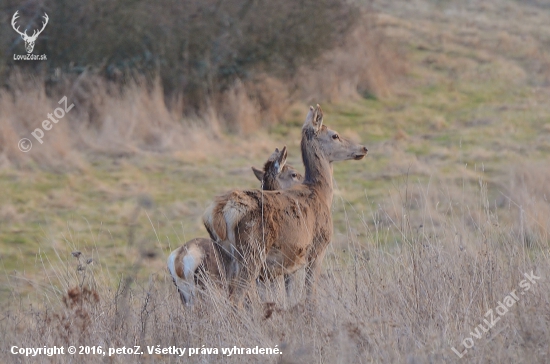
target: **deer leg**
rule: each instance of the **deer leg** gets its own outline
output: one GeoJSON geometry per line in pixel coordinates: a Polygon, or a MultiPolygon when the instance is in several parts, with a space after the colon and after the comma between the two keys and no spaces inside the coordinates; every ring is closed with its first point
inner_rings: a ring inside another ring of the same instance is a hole
{"type": "Polygon", "coordinates": [[[237,307],[242,307],[243,299],[245,295],[249,291],[256,279],[259,275],[261,266],[265,260],[265,252],[257,241],[251,241],[246,248],[246,252],[241,257],[240,268],[235,278],[231,283],[230,295],[233,302],[237,307]]]}
{"type": "Polygon", "coordinates": [[[306,300],[312,304],[315,307],[317,283],[321,270],[322,264],[326,251],[326,247],[315,256],[312,256],[308,261],[306,268],[306,292],[307,296],[306,300]]]}
{"type": "Polygon", "coordinates": [[[256,259],[250,259],[243,263],[242,267],[239,272],[238,276],[231,282],[231,288],[230,292],[231,298],[233,302],[237,307],[242,307],[244,297],[248,291],[249,292],[252,285],[259,273],[259,268],[260,264],[257,263],[256,259]]]}
{"type": "Polygon", "coordinates": [[[287,298],[290,298],[294,284],[295,276],[294,278],[294,273],[290,273],[292,274],[284,274],[284,281],[287,298]]]}

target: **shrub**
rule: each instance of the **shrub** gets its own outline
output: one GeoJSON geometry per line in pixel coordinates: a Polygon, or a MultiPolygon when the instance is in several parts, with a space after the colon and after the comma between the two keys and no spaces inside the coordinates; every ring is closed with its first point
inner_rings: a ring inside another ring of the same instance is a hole
{"type": "Polygon", "coordinates": [[[89,0],[77,1],[61,0],[29,1],[22,9],[19,2],[9,0],[0,11],[2,22],[0,33],[0,54],[23,52],[20,37],[11,29],[10,20],[17,9],[20,13],[19,25],[31,28],[40,26],[44,12],[48,13],[50,20],[44,33],[39,37],[35,47],[35,54],[47,54],[48,62],[15,62],[7,55],[0,69],[4,77],[15,69],[22,69],[54,81],[59,73],[81,73],[87,69],[113,80],[123,83],[136,75],[145,75],[151,80],[159,75],[166,95],[185,95],[186,106],[192,110],[202,109],[211,97],[229,88],[237,78],[245,80],[258,70],[280,77],[289,77],[305,62],[311,62],[345,36],[357,18],[353,5],[337,0],[285,0],[279,1],[253,0],[161,0],[153,2],[142,0],[89,0]]]}

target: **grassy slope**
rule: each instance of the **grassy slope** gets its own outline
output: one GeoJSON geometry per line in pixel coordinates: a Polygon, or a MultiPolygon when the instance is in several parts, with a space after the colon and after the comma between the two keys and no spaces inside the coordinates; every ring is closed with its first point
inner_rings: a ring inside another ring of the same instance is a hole
{"type": "MultiPolygon", "coordinates": [[[[418,0],[374,3],[381,13],[379,23],[388,33],[387,41],[401,50],[408,62],[408,74],[395,85],[393,97],[384,100],[366,99],[323,105],[327,124],[349,137],[365,142],[370,152],[364,161],[335,164],[334,239],[326,259],[320,290],[320,310],[311,317],[302,305],[288,306],[280,296],[272,299],[278,303],[269,321],[264,318],[264,307],[260,305],[235,313],[221,295],[210,294],[193,309],[183,309],[165,272],[165,257],[171,248],[195,236],[206,236],[199,219],[212,195],[236,186],[257,187],[249,166],[259,166],[276,146],[289,145],[290,162],[299,167],[299,134],[306,107],[297,105],[288,112],[285,123],[249,138],[226,136],[202,150],[160,154],[141,154],[116,159],[91,154],[81,171],[62,174],[34,168],[0,171],[0,302],[10,301],[0,322],[0,337],[7,345],[72,344],[118,346],[163,344],[189,347],[280,346],[285,353],[282,357],[239,357],[238,361],[291,363],[304,362],[490,362],[545,363],[548,357],[549,251],[550,206],[549,202],[550,89],[550,9],[531,3],[500,0],[476,2],[418,0]],[[516,306],[460,360],[449,348],[463,349],[461,343],[507,293],[517,288],[524,272],[533,270],[543,277],[537,287],[524,295],[516,306]],[[84,280],[101,295],[101,305],[86,298],[71,308],[58,303],[66,291],[57,289],[60,280],[66,288],[84,280]],[[70,251],[81,250],[96,263],[78,274],[70,251]],[[40,309],[35,302],[49,300],[50,311],[40,309]],[[68,322],[76,329],[66,335],[68,322]],[[34,307],[25,305],[27,294],[34,307]]],[[[223,361],[222,356],[194,356],[189,362],[223,361]]],[[[141,357],[145,362],[174,360],[168,356],[141,357]]],[[[131,356],[116,356],[116,362],[135,362],[131,356]]],[[[95,356],[79,356],[83,362],[97,362],[95,356]]]]}
{"type": "MultiPolygon", "coordinates": [[[[544,160],[550,152],[549,56],[546,51],[550,38],[545,26],[550,18],[548,9],[508,2],[495,2],[459,7],[453,2],[435,2],[427,7],[410,8],[381,6],[380,24],[385,28],[391,42],[402,49],[408,61],[409,74],[395,86],[394,96],[385,100],[362,99],[351,102],[325,105],[326,123],[343,134],[364,142],[371,152],[365,161],[341,163],[335,166],[335,178],[338,188],[334,205],[335,243],[345,243],[349,226],[355,227],[360,235],[374,223],[371,217],[379,207],[389,203],[392,192],[399,191],[405,183],[425,183],[434,177],[454,186],[477,185],[479,178],[498,188],[490,190],[493,199],[497,198],[499,188],[507,188],[510,168],[527,160],[544,160]],[[358,212],[346,214],[346,209],[358,212]]],[[[306,108],[295,107],[288,115],[285,123],[273,128],[270,134],[261,136],[264,146],[250,157],[250,150],[239,150],[239,145],[250,142],[237,137],[228,137],[222,144],[226,151],[197,159],[183,154],[169,155],[151,155],[113,160],[105,157],[94,157],[84,171],[62,174],[38,169],[0,171],[0,199],[2,203],[0,227],[2,282],[16,271],[32,281],[44,273],[42,257],[55,258],[54,251],[64,259],[72,250],[85,250],[116,274],[123,272],[141,256],[147,257],[149,270],[142,272],[143,277],[164,268],[164,258],[169,250],[194,236],[206,236],[199,218],[213,195],[233,187],[258,187],[249,169],[251,165],[259,166],[273,148],[289,144],[291,163],[300,166],[298,146],[300,127],[306,108]]],[[[0,300],[6,299],[6,290],[0,300]]]]}

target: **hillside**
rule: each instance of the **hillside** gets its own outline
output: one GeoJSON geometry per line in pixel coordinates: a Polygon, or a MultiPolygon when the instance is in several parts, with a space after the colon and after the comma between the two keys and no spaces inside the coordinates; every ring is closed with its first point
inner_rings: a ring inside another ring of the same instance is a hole
{"type": "MultiPolygon", "coordinates": [[[[276,147],[289,146],[289,163],[302,170],[299,148],[300,129],[307,111],[307,100],[298,100],[283,111],[283,121],[246,134],[220,132],[215,125],[183,125],[176,131],[167,130],[159,120],[159,128],[183,147],[147,151],[115,148],[119,130],[102,144],[94,142],[75,152],[64,130],[44,137],[63,155],[59,167],[41,168],[40,158],[57,160],[49,151],[20,167],[8,162],[0,171],[0,301],[6,307],[0,337],[4,343],[13,327],[19,340],[30,346],[46,331],[45,342],[52,345],[63,340],[52,322],[62,325],[77,311],[60,302],[69,288],[81,284],[99,293],[99,304],[88,298],[78,302],[92,319],[77,317],[83,325],[67,339],[87,345],[183,345],[188,347],[278,345],[285,354],[268,359],[278,363],[327,362],[458,362],[451,346],[462,352],[461,344],[492,309],[532,271],[541,277],[489,333],[478,339],[463,360],[470,362],[548,362],[549,347],[550,271],[550,31],[550,7],[543,1],[490,0],[486,1],[374,1],[372,5],[385,48],[391,49],[399,73],[392,81],[388,95],[357,95],[343,99],[320,100],[328,126],[367,146],[370,154],[364,159],[334,165],[335,193],[333,208],[335,234],[323,268],[319,313],[310,315],[297,294],[287,301],[279,291],[265,294],[276,304],[266,320],[264,306],[254,303],[249,312],[233,312],[219,294],[188,311],[182,307],[166,271],[165,261],[170,251],[193,237],[208,236],[201,223],[202,212],[215,195],[235,187],[259,188],[250,166],[259,167],[276,147]],[[56,318],[47,313],[46,306],[61,314],[56,318]],[[81,261],[70,254],[81,250],[81,261]]],[[[154,90],[151,97],[137,90],[112,117],[114,121],[128,112],[140,126],[163,111],[154,90]]],[[[50,102],[32,93],[44,103],[34,117],[40,121],[50,102]]],[[[3,107],[25,107],[25,102],[4,102],[3,107]]],[[[171,358],[144,356],[145,363],[171,358]]],[[[118,356],[116,362],[130,361],[130,356],[118,356]]],[[[221,355],[206,359],[223,362],[221,355]]]]}

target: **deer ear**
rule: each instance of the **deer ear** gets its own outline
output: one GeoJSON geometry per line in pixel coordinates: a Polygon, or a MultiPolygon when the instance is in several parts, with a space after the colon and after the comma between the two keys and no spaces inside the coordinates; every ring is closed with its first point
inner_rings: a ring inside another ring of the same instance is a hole
{"type": "Polygon", "coordinates": [[[263,171],[258,169],[254,167],[252,167],[253,172],[256,177],[259,181],[263,181],[264,176],[264,172],[263,171]]]}
{"type": "Polygon", "coordinates": [[[313,106],[310,106],[310,109],[306,118],[306,120],[304,124],[304,128],[307,127],[312,128],[316,133],[322,127],[323,119],[323,114],[321,109],[318,103],[316,108],[313,108],[313,106]]]}
{"type": "Polygon", "coordinates": [[[323,113],[321,108],[319,104],[317,104],[316,107],[314,114],[314,118],[313,123],[315,126],[317,130],[321,128],[323,123],[323,113]]]}
{"type": "Polygon", "coordinates": [[[286,144],[281,151],[282,156],[281,161],[282,159],[285,163],[286,162],[287,156],[287,149],[286,144]]]}
{"type": "Polygon", "coordinates": [[[276,162],[277,172],[277,174],[280,174],[282,170],[286,163],[287,155],[287,150],[286,146],[284,146],[280,153],[279,157],[276,162]]]}
{"type": "Polygon", "coordinates": [[[315,108],[314,110],[313,106],[309,106],[309,111],[307,115],[303,126],[304,128],[309,127],[315,128],[313,123],[314,119],[314,114],[315,108]]]}

